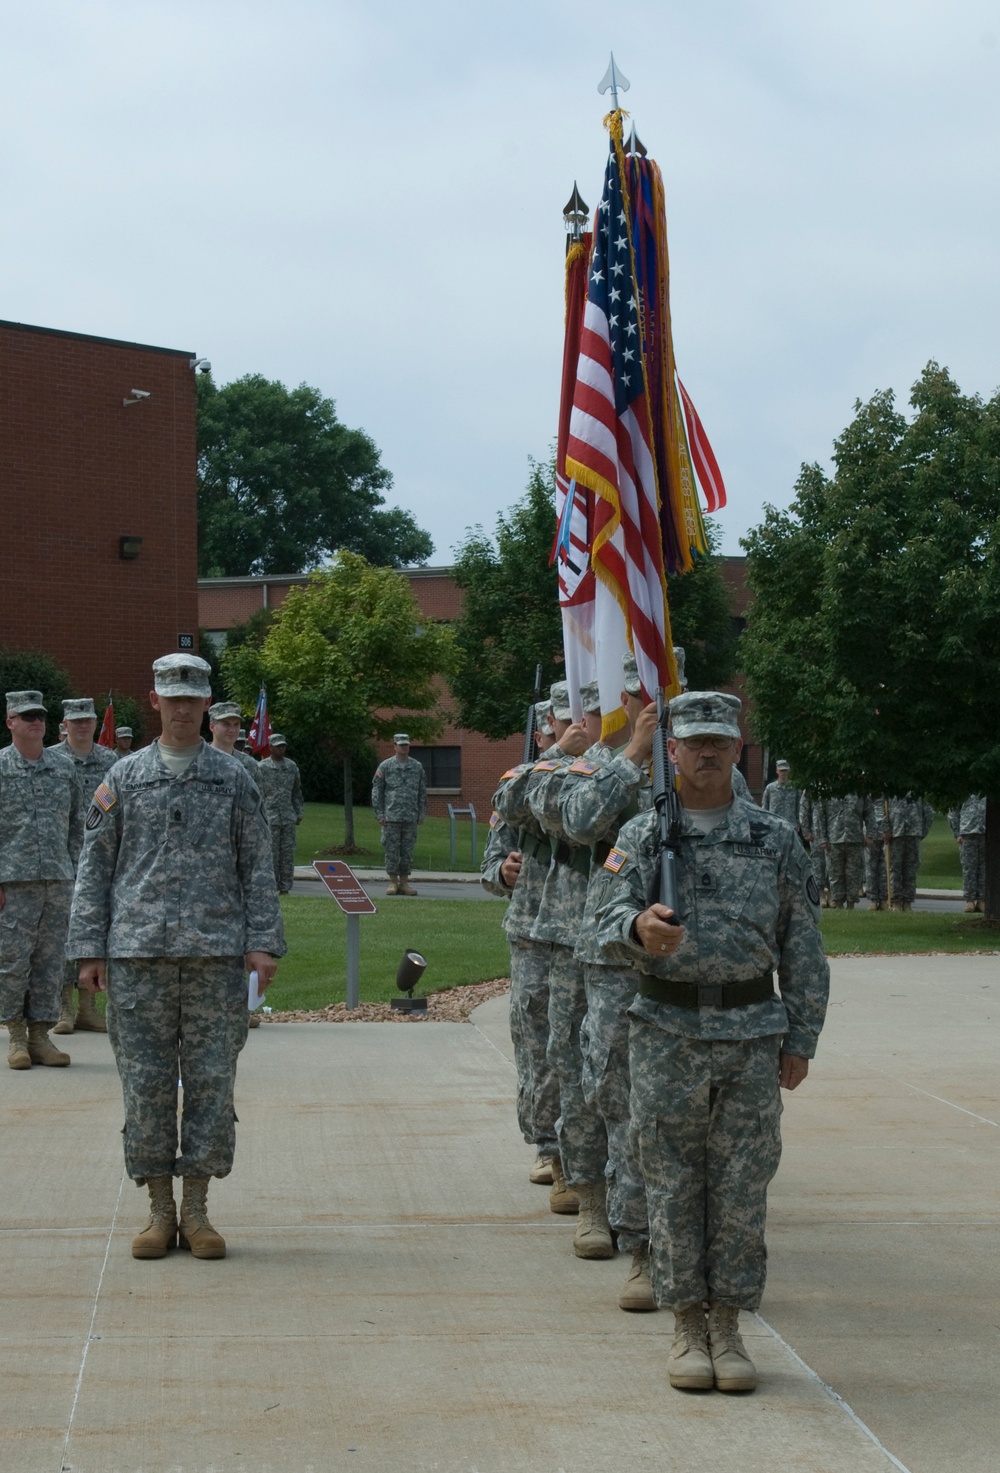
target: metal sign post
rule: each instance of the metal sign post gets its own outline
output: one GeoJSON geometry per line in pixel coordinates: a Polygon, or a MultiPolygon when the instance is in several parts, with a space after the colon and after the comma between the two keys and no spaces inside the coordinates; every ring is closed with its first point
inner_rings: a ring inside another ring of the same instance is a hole
{"type": "Polygon", "coordinates": [[[450,803],[447,805],[450,822],[450,852],[451,862],[453,866],[457,864],[456,818],[469,816],[471,820],[471,849],[473,865],[478,861],[477,846],[477,821],[474,805],[470,804],[468,808],[455,808],[450,803]]]}
{"type": "Polygon", "coordinates": [[[346,1007],[348,1011],[356,1009],[359,1004],[360,947],[360,915],[377,913],[376,907],[349,866],[341,861],[317,861],[313,861],[313,868],[347,918],[346,971],[346,1007]]]}

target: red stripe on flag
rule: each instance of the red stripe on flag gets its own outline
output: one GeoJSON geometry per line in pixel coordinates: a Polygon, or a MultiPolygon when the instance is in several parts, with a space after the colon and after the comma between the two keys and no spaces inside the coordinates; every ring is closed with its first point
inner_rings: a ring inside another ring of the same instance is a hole
{"type": "Polygon", "coordinates": [[[699,416],[682,382],[677,377],[677,384],[681,397],[695,472],[704,495],[708,512],[715,512],[726,505],[726,493],[721,471],[699,416]]]}

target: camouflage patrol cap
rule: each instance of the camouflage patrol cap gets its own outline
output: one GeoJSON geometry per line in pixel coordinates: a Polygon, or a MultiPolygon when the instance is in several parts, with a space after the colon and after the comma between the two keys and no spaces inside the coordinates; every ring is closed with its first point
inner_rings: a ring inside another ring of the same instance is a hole
{"type": "Polygon", "coordinates": [[[677,738],[716,735],[737,738],[741,735],[737,718],[743,704],[738,697],[713,691],[695,691],[684,693],[672,699],[669,704],[671,735],[677,738]]]}
{"type": "Polygon", "coordinates": [[[397,745],[410,745],[410,738],[408,734],[403,732],[400,732],[393,735],[393,743],[397,745]]]}
{"type": "Polygon", "coordinates": [[[281,733],[272,733],[269,739],[269,745],[272,749],[277,746],[283,747],[287,746],[286,738],[281,733]]]}
{"type": "Polygon", "coordinates": [[[198,697],[210,697],[212,693],[210,684],[211,668],[206,661],[195,655],[183,653],[173,653],[153,661],[154,689],[157,695],[167,697],[191,696],[198,697]]]}
{"type": "Polygon", "coordinates": [[[777,771],[789,771],[790,769],[788,761],[784,759],[777,759],[775,766],[777,771]]]}
{"type": "Polygon", "coordinates": [[[569,698],[568,684],[564,681],[557,681],[550,686],[550,700],[552,711],[552,715],[556,720],[567,722],[572,721],[572,716],[569,698]]]}
{"type": "Polygon", "coordinates": [[[19,715],[32,711],[39,711],[47,713],[47,709],[44,705],[41,691],[27,690],[25,691],[6,691],[6,713],[8,717],[19,715]]]}
{"type": "Polygon", "coordinates": [[[599,713],[601,709],[599,686],[597,681],[591,681],[580,687],[580,694],[584,712],[588,714],[599,713]]]}
{"type": "Polygon", "coordinates": [[[233,702],[222,701],[215,703],[209,707],[208,714],[210,722],[213,723],[224,719],[235,718],[242,719],[242,714],[238,705],[233,702]]]}
{"type": "Polygon", "coordinates": [[[115,737],[133,737],[133,731],[130,726],[120,726],[115,728],[115,737]]]}
{"type": "Polygon", "coordinates": [[[537,731],[545,735],[554,735],[554,730],[551,723],[552,707],[551,701],[545,700],[535,704],[535,718],[537,731]]]}
{"type": "Polygon", "coordinates": [[[63,699],[63,721],[70,721],[88,719],[96,719],[96,713],[92,698],[63,699]]]}
{"type": "Polygon", "coordinates": [[[630,651],[626,651],[623,657],[623,689],[630,696],[641,696],[642,690],[635,655],[630,651]]]}

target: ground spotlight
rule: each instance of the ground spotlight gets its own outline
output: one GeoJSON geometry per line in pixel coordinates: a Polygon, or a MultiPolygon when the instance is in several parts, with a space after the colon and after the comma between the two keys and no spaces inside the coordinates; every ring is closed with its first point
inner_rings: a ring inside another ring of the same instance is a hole
{"type": "Polygon", "coordinates": [[[420,980],[427,965],[426,960],[422,954],[409,948],[404,954],[397,970],[396,987],[407,996],[390,1000],[390,1007],[409,1012],[427,1010],[427,997],[413,998],[413,989],[420,980]]]}

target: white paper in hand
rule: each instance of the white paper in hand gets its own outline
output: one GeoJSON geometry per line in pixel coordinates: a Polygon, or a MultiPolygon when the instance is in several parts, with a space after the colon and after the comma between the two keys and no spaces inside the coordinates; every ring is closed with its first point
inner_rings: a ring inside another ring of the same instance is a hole
{"type": "Polygon", "coordinates": [[[258,972],[255,970],[249,973],[248,986],[248,1008],[251,1012],[256,1010],[265,1000],[265,993],[258,990],[258,972]]]}

